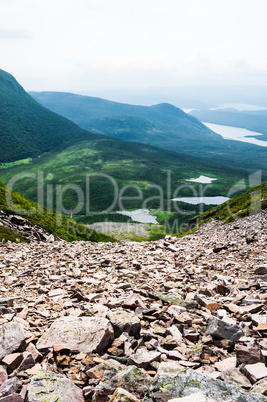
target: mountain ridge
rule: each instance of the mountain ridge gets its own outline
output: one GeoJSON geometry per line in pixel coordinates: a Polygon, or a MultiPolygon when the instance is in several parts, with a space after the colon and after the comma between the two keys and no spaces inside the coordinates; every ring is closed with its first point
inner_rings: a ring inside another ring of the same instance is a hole
{"type": "Polygon", "coordinates": [[[150,106],[135,106],[87,96],[56,92],[39,92],[30,92],[35,99],[48,108],[67,117],[83,128],[93,132],[123,140],[143,143],[179,153],[208,160],[217,166],[227,166],[249,172],[258,169],[262,169],[267,179],[267,151],[254,145],[226,139],[210,130],[197,119],[172,105],[166,103],[150,106]]]}

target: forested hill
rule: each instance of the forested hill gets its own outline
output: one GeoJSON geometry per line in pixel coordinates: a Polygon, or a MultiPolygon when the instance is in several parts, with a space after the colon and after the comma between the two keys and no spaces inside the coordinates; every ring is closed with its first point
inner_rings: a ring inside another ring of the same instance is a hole
{"type": "Polygon", "coordinates": [[[12,75],[0,69],[0,138],[1,142],[0,153],[0,162],[8,162],[29,157],[34,157],[49,151],[63,148],[81,139],[91,138],[95,136],[85,131],[72,122],[48,110],[33,99],[21,86],[12,75]]]}

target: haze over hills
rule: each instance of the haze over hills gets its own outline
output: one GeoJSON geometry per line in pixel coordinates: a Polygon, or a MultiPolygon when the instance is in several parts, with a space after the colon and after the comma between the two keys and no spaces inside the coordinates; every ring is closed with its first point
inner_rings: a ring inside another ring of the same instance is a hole
{"type": "Polygon", "coordinates": [[[98,133],[129,141],[140,142],[184,154],[209,160],[213,165],[218,165],[249,171],[261,169],[267,173],[267,150],[251,145],[224,139],[219,135],[210,130],[196,119],[170,104],[161,104],[153,106],[138,106],[123,104],[102,99],[66,93],[42,92],[31,94],[44,106],[72,120],[83,128],[98,133]]]}
{"type": "Polygon", "coordinates": [[[196,85],[198,84],[171,86],[156,86],[144,88],[124,88],[91,90],[80,94],[87,95],[108,99],[111,99],[117,102],[134,104],[135,105],[145,105],[149,106],[163,102],[170,103],[180,108],[195,109],[205,109],[212,108],[231,103],[240,104],[259,105],[257,106],[267,107],[267,89],[266,85],[237,85],[233,83],[233,85],[219,85],[215,83],[208,85],[196,85]]]}

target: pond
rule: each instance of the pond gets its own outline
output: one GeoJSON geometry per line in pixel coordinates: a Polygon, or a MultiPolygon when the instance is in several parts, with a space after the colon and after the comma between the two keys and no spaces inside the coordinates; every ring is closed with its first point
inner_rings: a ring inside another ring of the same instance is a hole
{"type": "Polygon", "coordinates": [[[118,213],[131,217],[131,219],[137,222],[143,223],[147,223],[158,224],[158,223],[155,216],[150,215],[150,211],[147,209],[136,209],[138,210],[128,211],[115,211],[118,213]]]}
{"type": "Polygon", "coordinates": [[[208,197],[180,197],[172,199],[172,201],[179,201],[187,203],[196,205],[202,203],[209,205],[219,205],[230,199],[228,197],[220,196],[210,196],[208,197]]]}

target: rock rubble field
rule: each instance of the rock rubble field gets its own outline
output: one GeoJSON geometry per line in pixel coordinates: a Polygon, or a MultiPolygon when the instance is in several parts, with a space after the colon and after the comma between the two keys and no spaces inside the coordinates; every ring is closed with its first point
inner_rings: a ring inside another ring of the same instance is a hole
{"type": "Polygon", "coordinates": [[[86,401],[109,402],[222,401],[267,401],[267,324],[266,319],[267,299],[267,212],[227,224],[211,220],[197,231],[182,238],[166,236],[164,240],[153,242],[100,243],[82,242],[69,243],[62,241],[0,244],[0,402],[81,402],[86,401]]]}

